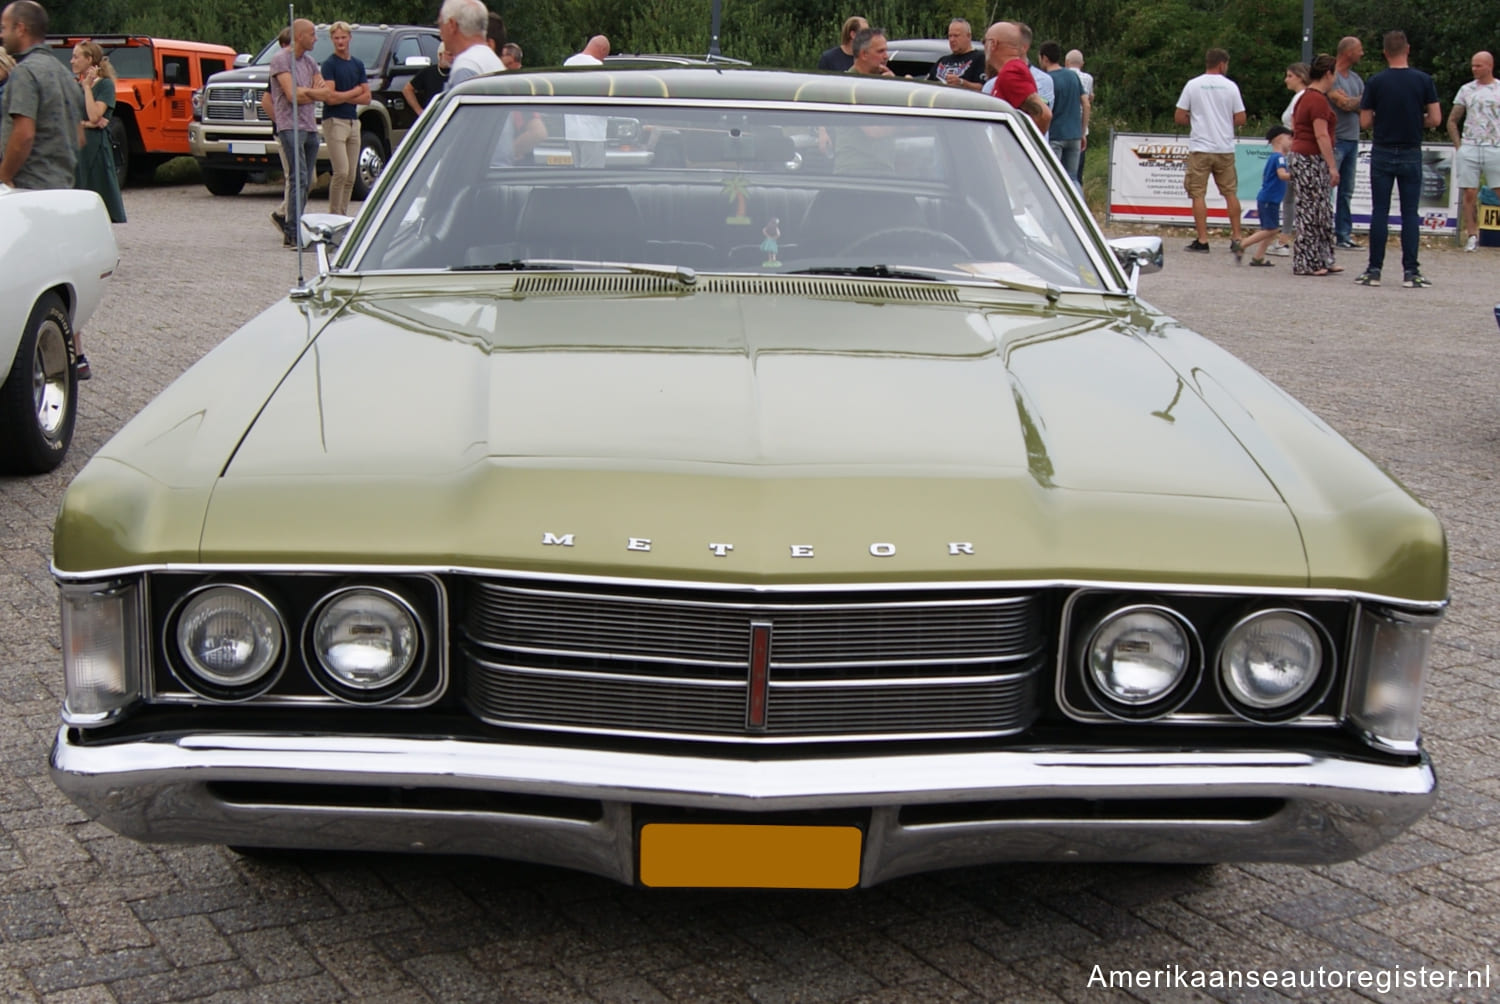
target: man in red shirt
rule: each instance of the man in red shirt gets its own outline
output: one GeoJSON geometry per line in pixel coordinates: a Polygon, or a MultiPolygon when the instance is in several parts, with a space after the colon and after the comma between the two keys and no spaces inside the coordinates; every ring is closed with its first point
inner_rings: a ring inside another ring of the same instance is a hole
{"type": "Polygon", "coordinates": [[[1041,133],[1046,133],[1052,118],[1051,110],[1039,94],[1028,63],[1023,57],[1022,32],[1017,24],[1009,22],[997,22],[989,27],[984,36],[984,44],[987,66],[992,78],[983,85],[983,92],[1006,101],[1014,107],[1030,116],[1041,133]]]}

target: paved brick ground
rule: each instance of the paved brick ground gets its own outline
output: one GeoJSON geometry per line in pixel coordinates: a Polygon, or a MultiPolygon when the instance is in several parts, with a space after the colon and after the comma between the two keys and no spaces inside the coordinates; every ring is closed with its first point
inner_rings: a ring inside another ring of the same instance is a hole
{"type": "Polygon", "coordinates": [[[1426,717],[1427,740],[1443,779],[1438,809],[1395,844],[1355,862],[1328,867],[996,867],[921,877],[849,894],[644,893],[569,873],[473,859],[314,856],[249,860],[217,847],[142,847],[83,820],[46,778],[46,756],[60,695],[56,596],[48,570],[51,519],[66,480],[113,431],[187,365],[293,284],[297,257],[282,250],[266,216],[276,197],[265,187],[225,200],[192,185],[129,191],[130,224],[117,229],[125,260],[85,343],[98,377],[85,387],[78,436],[66,469],[46,478],[0,480],[0,1000],[56,1002],[255,1001],[884,1001],[1431,1001],[1500,999],[1500,739],[1496,739],[1500,531],[1500,407],[1495,390],[1500,335],[1491,316],[1500,252],[1426,251],[1431,290],[1361,289],[1345,277],[1316,279],[1235,267],[1225,250],[1194,257],[1171,238],[1168,271],[1145,279],[1147,296],[1264,370],[1405,481],[1444,518],[1453,546],[1452,612],[1441,629],[1426,717]],[[1491,969],[1491,989],[1405,989],[1389,995],[1333,989],[1106,992],[1088,985],[1092,967],[1491,969]]]}

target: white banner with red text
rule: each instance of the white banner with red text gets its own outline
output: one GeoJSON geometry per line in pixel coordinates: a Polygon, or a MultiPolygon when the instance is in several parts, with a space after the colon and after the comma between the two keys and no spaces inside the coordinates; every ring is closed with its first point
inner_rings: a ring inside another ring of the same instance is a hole
{"type": "MultiPolygon", "coordinates": [[[[1186,136],[1112,133],[1110,148],[1108,220],[1192,225],[1191,202],[1183,187],[1188,149],[1186,136]]],[[[1423,146],[1420,209],[1422,230],[1438,234],[1455,234],[1459,215],[1459,192],[1452,182],[1453,148],[1445,144],[1428,144],[1423,146]]],[[[1241,204],[1242,224],[1254,230],[1258,222],[1256,199],[1271,146],[1263,139],[1241,139],[1236,143],[1237,194],[1241,204]]],[[[1361,140],[1351,210],[1354,229],[1368,232],[1371,220],[1371,196],[1369,180],[1370,143],[1361,140]]],[[[1224,198],[1210,180],[1206,200],[1209,223],[1227,224],[1228,215],[1224,198]]],[[[1388,218],[1391,229],[1400,230],[1400,202],[1394,190],[1388,218]]]]}

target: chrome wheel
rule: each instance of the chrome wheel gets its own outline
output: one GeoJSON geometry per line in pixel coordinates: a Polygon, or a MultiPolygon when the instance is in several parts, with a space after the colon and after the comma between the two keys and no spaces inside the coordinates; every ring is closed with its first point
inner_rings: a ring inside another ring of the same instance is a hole
{"type": "Polygon", "coordinates": [[[74,346],[72,326],[65,304],[56,292],[43,293],[31,312],[8,374],[0,389],[0,473],[36,474],[53,470],[62,462],[71,442],[77,413],[77,381],[74,366],[74,346]]]}
{"type": "Polygon", "coordinates": [[[361,201],[367,197],[384,168],[386,156],[383,142],[377,134],[362,135],[362,143],[358,160],[352,197],[361,201]]]}
{"type": "Polygon", "coordinates": [[[71,362],[67,334],[55,318],[49,316],[44,319],[38,330],[33,356],[32,383],[38,430],[49,440],[56,440],[68,417],[71,387],[70,372],[71,362]]]}

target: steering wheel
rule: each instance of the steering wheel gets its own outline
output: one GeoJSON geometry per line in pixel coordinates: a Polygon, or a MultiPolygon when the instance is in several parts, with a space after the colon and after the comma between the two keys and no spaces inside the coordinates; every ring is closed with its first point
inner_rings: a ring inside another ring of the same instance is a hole
{"type": "Polygon", "coordinates": [[[954,261],[968,261],[973,259],[973,254],[962,242],[946,232],[922,226],[907,225],[891,227],[871,232],[855,239],[839,252],[840,257],[857,257],[870,254],[888,247],[895,253],[908,253],[924,249],[930,252],[946,255],[954,255],[954,261]]]}

